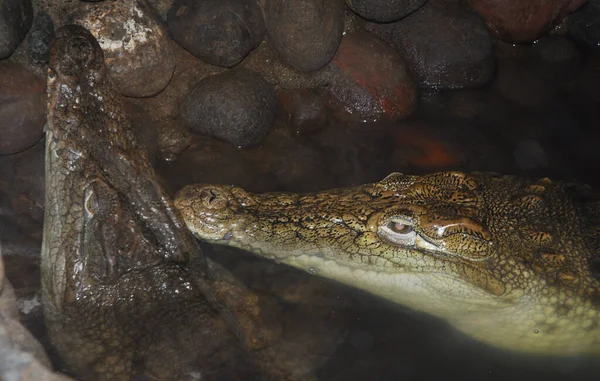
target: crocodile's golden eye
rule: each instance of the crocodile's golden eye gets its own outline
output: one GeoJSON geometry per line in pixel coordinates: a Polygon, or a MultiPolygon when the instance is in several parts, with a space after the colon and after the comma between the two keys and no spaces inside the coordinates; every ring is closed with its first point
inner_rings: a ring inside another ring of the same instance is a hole
{"type": "Polygon", "coordinates": [[[408,234],[414,231],[412,225],[407,224],[403,222],[401,222],[391,221],[388,225],[389,229],[396,233],[401,234],[408,234]]]}

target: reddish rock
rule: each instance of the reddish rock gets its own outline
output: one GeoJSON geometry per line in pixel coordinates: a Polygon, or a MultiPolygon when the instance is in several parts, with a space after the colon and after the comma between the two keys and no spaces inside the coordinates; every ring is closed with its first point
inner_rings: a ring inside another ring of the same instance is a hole
{"type": "Polygon", "coordinates": [[[391,47],[371,33],[364,31],[344,36],[334,58],[324,74],[329,76],[328,87],[333,96],[343,104],[345,108],[361,120],[372,121],[382,119],[392,121],[407,117],[413,112],[417,104],[417,92],[415,84],[402,57],[391,47]]]}
{"type": "Polygon", "coordinates": [[[512,42],[523,42],[532,41],[540,37],[552,27],[559,24],[565,16],[577,9],[587,1],[585,0],[523,0],[519,1],[507,0],[470,0],[471,7],[484,19],[490,30],[497,38],[512,42]]]}
{"type": "Polygon", "coordinates": [[[18,152],[30,147],[42,137],[44,124],[46,119],[46,104],[45,83],[22,66],[6,61],[1,61],[0,67],[0,154],[9,154],[18,152]]]}

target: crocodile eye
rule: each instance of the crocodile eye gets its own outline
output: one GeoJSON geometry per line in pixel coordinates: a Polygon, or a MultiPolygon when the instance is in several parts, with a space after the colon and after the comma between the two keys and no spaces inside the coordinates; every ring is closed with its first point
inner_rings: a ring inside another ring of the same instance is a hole
{"type": "Polygon", "coordinates": [[[388,228],[394,232],[394,233],[401,234],[408,234],[414,231],[412,225],[407,224],[403,222],[400,222],[392,221],[388,224],[388,228]]]}
{"type": "Polygon", "coordinates": [[[391,220],[386,224],[382,226],[378,229],[377,234],[382,238],[393,244],[397,245],[408,246],[413,246],[416,241],[416,233],[412,224],[410,221],[400,220],[391,220]]]}

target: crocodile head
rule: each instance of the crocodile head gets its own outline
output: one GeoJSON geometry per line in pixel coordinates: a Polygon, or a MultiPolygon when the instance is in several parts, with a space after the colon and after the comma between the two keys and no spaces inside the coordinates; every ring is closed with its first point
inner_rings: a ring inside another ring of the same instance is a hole
{"type": "Polygon", "coordinates": [[[78,25],[67,25],[58,30],[51,49],[48,79],[48,122],[46,140],[46,183],[44,231],[41,255],[41,282],[45,324],[54,347],[71,372],[80,380],[192,380],[202,376],[202,380],[229,379],[254,379],[259,369],[268,374],[297,374],[313,366],[308,360],[305,369],[296,366],[285,352],[277,350],[278,326],[274,327],[258,296],[237,282],[225,269],[205,258],[172,205],[171,197],[161,185],[135,133],[125,102],[108,77],[100,45],[89,31],[78,25]]]}
{"type": "Polygon", "coordinates": [[[592,202],[585,211],[568,186],[545,179],[537,181],[480,173],[445,172],[421,176],[410,176],[394,173],[377,183],[304,195],[287,193],[251,194],[237,187],[201,184],[184,187],[177,196],[175,203],[189,228],[198,238],[209,242],[237,247],[297,268],[359,288],[396,303],[440,317],[467,335],[501,348],[543,354],[600,353],[600,305],[595,232],[587,228],[592,202]]]}

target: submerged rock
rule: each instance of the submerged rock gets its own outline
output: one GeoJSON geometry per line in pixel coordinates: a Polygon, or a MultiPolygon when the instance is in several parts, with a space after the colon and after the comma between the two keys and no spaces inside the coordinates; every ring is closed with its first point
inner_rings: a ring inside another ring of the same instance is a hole
{"type": "Polygon", "coordinates": [[[42,137],[44,124],[46,119],[46,104],[45,83],[25,68],[17,64],[7,61],[1,61],[0,67],[0,154],[9,154],[18,152],[30,147],[42,137]]]}
{"type": "Polygon", "coordinates": [[[568,17],[568,34],[578,42],[596,51],[600,51],[600,2],[590,2],[568,17]]]}
{"type": "Polygon", "coordinates": [[[278,99],[280,115],[281,120],[291,126],[297,135],[306,135],[317,131],[325,127],[327,120],[327,108],[325,96],[320,89],[299,89],[297,90],[282,90],[278,92],[278,99]]]}

